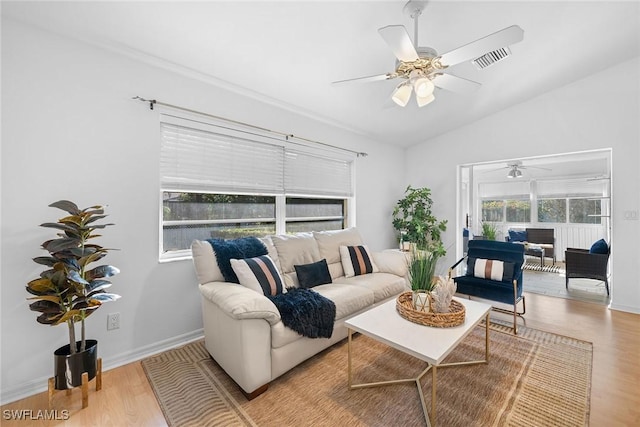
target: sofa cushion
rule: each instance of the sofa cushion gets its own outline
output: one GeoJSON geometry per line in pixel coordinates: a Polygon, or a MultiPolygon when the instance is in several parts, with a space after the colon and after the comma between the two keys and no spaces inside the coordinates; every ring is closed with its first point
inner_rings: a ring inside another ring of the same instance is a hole
{"type": "Polygon", "coordinates": [[[261,241],[254,237],[247,237],[232,240],[212,239],[207,240],[213,248],[218,265],[222,274],[227,282],[240,283],[230,263],[230,259],[240,259],[260,256],[268,254],[267,248],[261,241]]]}
{"type": "Polygon", "coordinates": [[[360,245],[358,246],[340,246],[339,252],[340,250],[341,261],[344,271],[346,277],[350,277],[378,272],[378,267],[374,262],[370,252],[366,245],[360,245]]]}
{"type": "Polygon", "coordinates": [[[282,273],[281,267],[280,265],[278,253],[270,237],[266,236],[258,239],[264,244],[267,249],[268,253],[267,254],[272,260],[276,266],[277,269],[282,273]]]}
{"type": "Polygon", "coordinates": [[[294,235],[283,235],[271,236],[271,239],[278,253],[279,260],[282,274],[295,272],[294,265],[302,265],[312,263],[323,259],[320,255],[317,242],[311,233],[302,233],[294,235]]]}
{"type": "Polygon", "coordinates": [[[486,259],[469,257],[468,260],[467,275],[473,277],[498,281],[509,282],[513,280],[515,264],[514,263],[497,260],[490,260],[486,259]]]}
{"type": "Polygon", "coordinates": [[[268,296],[274,296],[286,292],[282,279],[274,263],[268,255],[261,255],[263,256],[241,259],[231,259],[230,262],[233,270],[237,276],[241,285],[268,296]]]}
{"type": "Polygon", "coordinates": [[[222,282],[224,279],[216,260],[215,254],[212,247],[207,241],[195,240],[191,243],[192,256],[197,278],[199,284],[203,284],[211,282],[222,282]]]}
{"type": "Polygon", "coordinates": [[[332,283],[332,278],[329,271],[326,259],[323,259],[317,262],[303,265],[296,265],[294,266],[298,280],[299,287],[304,288],[310,288],[318,285],[332,283]]]}
{"type": "MultiPolygon", "coordinates": [[[[313,290],[333,301],[336,307],[336,320],[350,316],[370,306],[374,303],[374,294],[369,289],[346,284],[339,284],[334,283],[315,286],[313,290]]],[[[279,348],[297,340],[303,338],[298,333],[289,328],[285,327],[281,321],[271,325],[272,348],[279,348]]]]}
{"type": "Polygon", "coordinates": [[[348,278],[344,277],[335,280],[333,284],[345,284],[354,288],[364,288],[373,293],[375,303],[377,303],[407,290],[406,280],[394,274],[380,272],[371,274],[352,277],[348,278]]]}
{"type": "Polygon", "coordinates": [[[609,248],[605,240],[604,239],[600,239],[594,243],[593,244],[590,249],[589,252],[595,254],[608,254],[609,252],[609,248]]]}
{"type": "Polygon", "coordinates": [[[352,227],[342,230],[329,231],[313,232],[313,235],[317,242],[320,254],[321,257],[326,259],[328,264],[339,263],[341,262],[340,249],[341,246],[353,246],[362,245],[362,239],[357,229],[352,227]]]}
{"type": "Polygon", "coordinates": [[[340,246],[360,245],[363,243],[360,235],[356,228],[353,227],[342,230],[338,230],[313,232],[314,237],[317,241],[321,257],[327,259],[330,273],[333,279],[344,276],[344,272],[339,251],[340,246]]]}

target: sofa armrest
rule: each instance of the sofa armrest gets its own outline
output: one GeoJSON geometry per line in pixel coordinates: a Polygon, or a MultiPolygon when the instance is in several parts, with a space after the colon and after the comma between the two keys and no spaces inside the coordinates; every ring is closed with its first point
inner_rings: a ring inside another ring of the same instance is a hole
{"type": "Polygon", "coordinates": [[[198,286],[203,297],[215,304],[224,312],[228,314],[231,318],[239,320],[246,319],[265,319],[271,326],[281,321],[280,314],[277,308],[268,298],[252,290],[237,284],[225,282],[209,282],[198,286]]]}
{"type": "Polygon", "coordinates": [[[382,252],[374,252],[372,255],[374,263],[376,264],[380,272],[395,274],[400,277],[405,277],[407,274],[408,263],[411,255],[407,252],[402,252],[398,250],[386,250],[382,252]]]}

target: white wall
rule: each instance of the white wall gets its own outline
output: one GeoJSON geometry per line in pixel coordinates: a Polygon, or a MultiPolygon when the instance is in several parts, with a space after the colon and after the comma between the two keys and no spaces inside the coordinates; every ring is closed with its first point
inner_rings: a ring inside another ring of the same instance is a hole
{"type": "Polygon", "coordinates": [[[122,270],[114,279],[113,292],[123,295],[119,301],[106,305],[87,320],[89,337],[99,339],[99,352],[107,368],[133,359],[141,355],[201,334],[200,299],[191,262],[157,263],[159,218],[159,128],[157,112],[130,98],[138,95],[369,153],[357,162],[357,223],[365,240],[376,251],[396,244],[391,222],[391,209],[404,190],[403,149],[378,144],[342,130],[190,78],[139,62],[127,57],[4,19],[2,23],[2,100],[1,349],[1,399],[4,403],[46,388],[46,380],[52,373],[52,352],[68,340],[65,326],[52,327],[36,324],[36,313],[28,311],[24,285],[43,270],[30,259],[44,254],[39,245],[52,236],[52,231],[38,226],[42,222],[55,221],[62,212],[46,206],[59,199],[71,199],[82,207],[106,203],[109,219],[117,225],[106,229],[100,245],[121,249],[105,259],[122,270]],[[112,312],[121,312],[121,329],[106,332],[106,315],[112,312]]]}
{"type": "Polygon", "coordinates": [[[406,155],[408,181],[416,186],[425,185],[433,189],[436,217],[449,219],[450,226],[445,236],[449,244],[455,243],[456,205],[456,166],[461,164],[605,148],[613,148],[612,195],[613,199],[612,214],[612,308],[640,313],[640,287],[637,271],[640,249],[638,243],[640,221],[625,219],[625,212],[640,210],[640,128],[637,121],[640,116],[640,92],[639,88],[640,60],[636,58],[513,107],[408,149],[406,155]]]}

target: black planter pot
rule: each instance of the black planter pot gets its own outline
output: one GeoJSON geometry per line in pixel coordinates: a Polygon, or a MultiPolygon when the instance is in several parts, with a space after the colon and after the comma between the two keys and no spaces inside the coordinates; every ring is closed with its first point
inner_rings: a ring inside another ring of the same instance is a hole
{"type": "Polygon", "coordinates": [[[96,375],[97,357],[97,340],[88,339],[86,342],[86,351],[80,352],[81,341],[77,341],[76,344],[77,353],[70,355],[70,344],[58,348],[54,353],[55,390],[64,390],[82,385],[82,374],[87,371],[89,380],[93,379],[96,375]]]}

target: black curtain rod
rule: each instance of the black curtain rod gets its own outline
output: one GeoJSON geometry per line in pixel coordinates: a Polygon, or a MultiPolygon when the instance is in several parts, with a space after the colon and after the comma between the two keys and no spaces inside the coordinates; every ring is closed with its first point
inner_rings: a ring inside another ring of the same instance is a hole
{"type": "Polygon", "coordinates": [[[205,116],[235,124],[248,127],[262,131],[278,135],[284,138],[286,142],[294,142],[289,140],[295,138],[295,139],[332,148],[335,149],[352,153],[359,157],[365,157],[369,154],[365,152],[359,152],[321,142],[299,137],[292,134],[287,134],[238,121],[190,109],[158,101],[154,99],[147,99],[137,96],[135,96],[131,99],[149,103],[150,110],[154,110],[154,105],[159,105],[168,107],[188,112],[205,116]]]}

